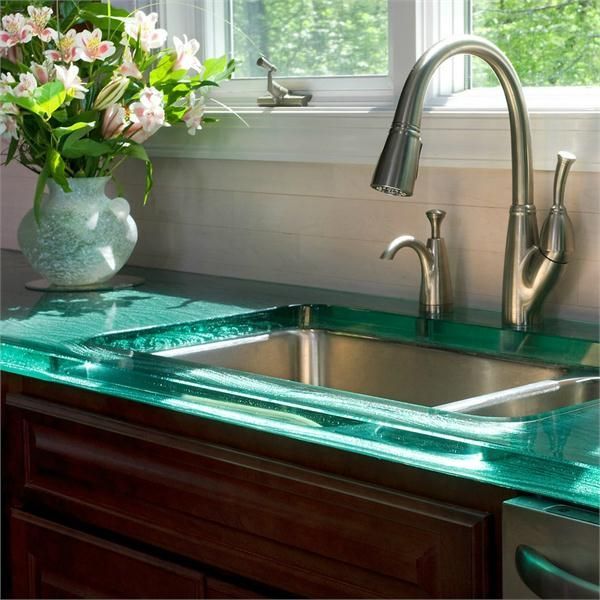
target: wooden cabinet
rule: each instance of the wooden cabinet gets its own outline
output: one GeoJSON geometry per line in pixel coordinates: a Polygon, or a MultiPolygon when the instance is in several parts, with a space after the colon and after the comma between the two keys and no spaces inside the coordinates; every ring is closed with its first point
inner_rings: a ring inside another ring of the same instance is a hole
{"type": "Polygon", "coordinates": [[[205,598],[205,579],[202,574],[81,532],[19,511],[12,511],[10,524],[11,534],[11,559],[13,567],[13,594],[19,598],[205,598]]]}
{"type": "Polygon", "coordinates": [[[14,509],[11,515],[10,525],[12,542],[11,555],[14,597],[22,598],[252,598],[264,597],[252,590],[196,571],[166,560],[82,532],[14,509]]]}
{"type": "MultiPolygon", "coordinates": [[[[263,445],[264,453],[215,443],[214,432],[203,433],[201,421],[196,418],[197,432],[191,436],[186,424],[177,435],[165,414],[165,428],[132,422],[129,406],[119,419],[115,407],[126,402],[82,392],[79,403],[67,388],[43,386],[44,393],[29,394],[21,379],[6,396],[5,425],[5,469],[8,485],[11,590],[15,597],[203,597],[406,597],[483,597],[495,593],[495,548],[493,520],[487,511],[466,508],[337,474],[323,460],[323,471],[274,458],[269,436],[253,444],[263,445]]],[[[138,404],[138,412],[149,408],[138,404]]],[[[305,453],[315,449],[307,444],[305,453]]]]}

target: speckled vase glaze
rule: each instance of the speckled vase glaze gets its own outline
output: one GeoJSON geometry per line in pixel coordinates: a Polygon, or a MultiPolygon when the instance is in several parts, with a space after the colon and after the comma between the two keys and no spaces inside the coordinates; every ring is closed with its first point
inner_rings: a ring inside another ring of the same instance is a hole
{"type": "Polygon", "coordinates": [[[128,202],[123,198],[108,198],[103,191],[110,177],[68,179],[71,192],[66,192],[52,180],[48,181],[49,193],[42,199],[40,223],[36,223],[32,209],[27,213],[19,226],[18,239],[20,247],[33,268],[52,284],[63,286],[87,286],[107,281],[121,269],[131,254],[137,241],[137,227],[131,215],[128,202]]]}

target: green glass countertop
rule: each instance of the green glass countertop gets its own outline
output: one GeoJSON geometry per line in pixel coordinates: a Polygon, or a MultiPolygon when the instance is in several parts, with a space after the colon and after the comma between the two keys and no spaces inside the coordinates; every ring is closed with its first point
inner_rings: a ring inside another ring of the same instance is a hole
{"type": "Polygon", "coordinates": [[[140,288],[109,292],[46,294],[25,290],[24,283],[36,277],[19,253],[2,251],[2,349],[0,366],[5,371],[98,391],[210,419],[214,419],[391,461],[595,507],[600,500],[600,453],[599,442],[600,400],[520,419],[478,417],[239,372],[165,359],[148,354],[158,350],[288,327],[302,317],[297,307],[274,309],[272,307],[314,303],[310,326],[355,332],[462,351],[596,369],[599,363],[598,326],[566,321],[548,321],[540,331],[525,333],[501,329],[496,312],[458,310],[449,320],[426,320],[418,316],[416,303],[355,294],[157,270],[129,268],[126,272],[147,278],[140,288]]]}

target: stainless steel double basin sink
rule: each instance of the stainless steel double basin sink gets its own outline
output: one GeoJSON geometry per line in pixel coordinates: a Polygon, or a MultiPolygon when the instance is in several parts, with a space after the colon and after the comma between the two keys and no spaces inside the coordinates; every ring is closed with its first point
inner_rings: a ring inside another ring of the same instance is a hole
{"type": "Polygon", "coordinates": [[[332,331],[313,329],[290,329],[266,334],[253,335],[194,346],[156,352],[160,356],[176,357],[191,363],[223,367],[303,383],[454,411],[493,417],[520,417],[549,411],[599,398],[599,378],[590,374],[574,376],[564,367],[506,360],[332,331]]]}
{"type": "Polygon", "coordinates": [[[540,362],[533,360],[430,346],[420,342],[392,339],[384,334],[378,336],[376,327],[366,331],[364,327],[338,326],[319,318],[314,326],[309,319],[299,326],[279,326],[263,332],[260,326],[241,330],[232,325],[240,322],[240,317],[231,317],[231,323],[221,320],[220,333],[201,343],[182,344],[160,350],[150,349],[152,354],[192,364],[226,368],[316,386],[351,392],[445,410],[489,417],[522,418],[600,399],[598,370],[540,362]]]}

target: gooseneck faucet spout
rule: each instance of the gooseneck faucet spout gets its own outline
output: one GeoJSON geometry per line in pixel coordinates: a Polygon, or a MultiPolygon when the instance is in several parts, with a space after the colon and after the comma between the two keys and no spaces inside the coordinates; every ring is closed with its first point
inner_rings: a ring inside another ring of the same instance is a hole
{"type": "MultiPolygon", "coordinates": [[[[517,73],[505,55],[493,44],[481,37],[466,35],[443,40],[426,51],[411,70],[403,88],[388,137],[373,176],[371,187],[391,195],[411,196],[417,175],[421,148],[421,122],[427,88],[434,73],[443,62],[457,54],[469,54],[480,58],[490,65],[500,82],[508,105],[511,139],[512,175],[512,197],[505,255],[502,310],[504,324],[517,329],[527,329],[539,320],[541,305],[566,262],[565,254],[559,258],[542,253],[540,246],[534,201],[530,130],[527,108],[517,73]]],[[[565,216],[559,223],[566,223],[569,218],[565,216]]]]}

